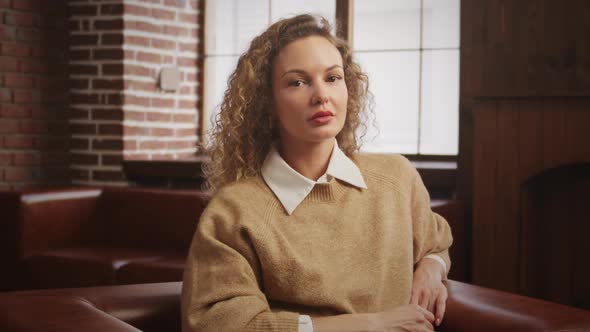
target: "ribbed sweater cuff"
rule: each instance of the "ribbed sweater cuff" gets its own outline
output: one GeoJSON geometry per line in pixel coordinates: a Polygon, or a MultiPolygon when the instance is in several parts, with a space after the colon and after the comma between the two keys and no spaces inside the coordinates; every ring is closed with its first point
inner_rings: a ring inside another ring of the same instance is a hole
{"type": "Polygon", "coordinates": [[[260,314],[250,323],[246,329],[249,332],[265,332],[269,331],[276,332],[297,332],[299,324],[299,313],[291,312],[283,311],[285,312],[264,313],[260,314]]]}

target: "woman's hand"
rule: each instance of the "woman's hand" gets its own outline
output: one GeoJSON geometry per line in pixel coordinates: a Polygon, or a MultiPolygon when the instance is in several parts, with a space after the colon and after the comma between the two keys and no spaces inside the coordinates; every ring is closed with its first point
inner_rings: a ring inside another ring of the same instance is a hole
{"type": "Polygon", "coordinates": [[[400,332],[425,332],[434,331],[433,324],[435,318],[433,314],[417,304],[412,304],[408,305],[400,306],[390,310],[373,314],[368,331],[380,332],[385,331],[389,332],[393,331],[400,332]]]}
{"type": "Polygon", "coordinates": [[[432,259],[427,258],[421,260],[417,265],[414,274],[412,287],[411,304],[416,304],[435,315],[434,325],[439,326],[442,321],[445,312],[448,293],[446,288],[442,282],[445,274],[443,266],[438,262],[432,259]]]}

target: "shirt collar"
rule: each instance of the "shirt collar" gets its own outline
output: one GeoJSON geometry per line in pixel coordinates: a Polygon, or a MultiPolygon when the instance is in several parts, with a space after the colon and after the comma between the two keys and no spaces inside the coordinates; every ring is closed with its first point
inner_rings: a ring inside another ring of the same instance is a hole
{"type": "MultiPolygon", "coordinates": [[[[262,165],[261,171],[262,177],[273,192],[277,197],[290,216],[296,208],[305,198],[313,188],[321,179],[317,182],[305,177],[292,168],[280,155],[273,145],[262,165]]],[[[358,167],[341,151],[336,143],[335,143],[325,175],[333,177],[350,184],[356,187],[366,189],[367,186],[358,167]]]]}

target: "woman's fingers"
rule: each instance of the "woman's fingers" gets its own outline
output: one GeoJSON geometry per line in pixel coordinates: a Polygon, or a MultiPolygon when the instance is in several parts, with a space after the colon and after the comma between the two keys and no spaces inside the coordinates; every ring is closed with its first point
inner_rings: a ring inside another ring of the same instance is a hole
{"type": "Polygon", "coordinates": [[[436,299],[435,318],[435,325],[438,326],[440,325],[444,316],[446,309],[446,302],[448,295],[446,287],[442,287],[441,291],[436,299]]]}

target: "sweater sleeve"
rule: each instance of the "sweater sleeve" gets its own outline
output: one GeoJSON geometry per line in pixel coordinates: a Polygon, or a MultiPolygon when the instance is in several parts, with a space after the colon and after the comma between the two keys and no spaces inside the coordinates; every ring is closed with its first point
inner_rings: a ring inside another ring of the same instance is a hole
{"type": "Polygon", "coordinates": [[[232,209],[227,203],[213,200],[209,205],[201,218],[192,242],[185,269],[182,296],[182,310],[183,332],[198,331],[298,331],[299,313],[289,312],[272,312],[261,286],[261,276],[259,263],[247,232],[240,226],[238,209],[232,209]]]}
{"type": "Polygon", "coordinates": [[[423,183],[417,170],[410,164],[411,169],[412,189],[412,220],[413,224],[414,264],[418,263],[422,259],[427,255],[435,254],[445,262],[447,275],[450,269],[451,264],[448,250],[453,241],[450,226],[444,218],[431,210],[429,194],[423,183]]]}

